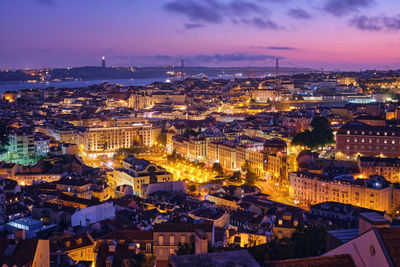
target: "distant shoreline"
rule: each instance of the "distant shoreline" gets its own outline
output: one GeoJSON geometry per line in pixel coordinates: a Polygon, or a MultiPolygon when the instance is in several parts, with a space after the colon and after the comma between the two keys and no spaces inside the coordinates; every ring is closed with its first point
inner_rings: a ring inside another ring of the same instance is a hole
{"type": "Polygon", "coordinates": [[[3,93],[7,91],[15,91],[27,89],[42,89],[51,87],[60,88],[74,88],[85,87],[102,83],[107,82],[115,84],[121,84],[125,86],[142,86],[156,82],[163,82],[167,79],[163,78],[150,78],[148,79],[107,79],[93,80],[71,81],[62,81],[56,82],[56,81],[40,83],[39,82],[35,83],[19,81],[7,82],[0,82],[0,93],[3,93]]]}

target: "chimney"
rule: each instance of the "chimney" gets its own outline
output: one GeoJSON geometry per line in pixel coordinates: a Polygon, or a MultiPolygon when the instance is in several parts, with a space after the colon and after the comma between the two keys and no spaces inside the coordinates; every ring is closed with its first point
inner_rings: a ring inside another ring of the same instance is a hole
{"type": "Polygon", "coordinates": [[[359,234],[365,233],[369,230],[374,227],[379,228],[383,228],[390,227],[390,220],[375,212],[367,212],[363,213],[359,213],[359,234]]]}

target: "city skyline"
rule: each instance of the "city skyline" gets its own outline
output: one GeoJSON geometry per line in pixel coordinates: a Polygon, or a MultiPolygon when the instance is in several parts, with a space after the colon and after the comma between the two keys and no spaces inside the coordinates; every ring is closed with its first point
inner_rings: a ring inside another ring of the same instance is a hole
{"type": "Polygon", "coordinates": [[[106,56],[108,66],[152,66],[178,64],[181,58],[185,58],[185,64],[189,66],[209,66],[218,67],[241,66],[274,66],[273,58],[280,57],[282,67],[303,67],[347,70],[400,68],[399,58],[395,55],[400,41],[395,35],[400,28],[400,17],[395,11],[400,4],[388,0],[384,1],[364,0],[285,1],[231,0],[179,1],[174,0],[146,1],[132,1],[120,0],[111,2],[102,0],[80,2],[75,0],[66,2],[55,0],[22,0],[18,2],[8,0],[0,2],[0,25],[4,38],[0,45],[1,68],[73,67],[77,66],[100,65],[101,56],[106,56]]]}

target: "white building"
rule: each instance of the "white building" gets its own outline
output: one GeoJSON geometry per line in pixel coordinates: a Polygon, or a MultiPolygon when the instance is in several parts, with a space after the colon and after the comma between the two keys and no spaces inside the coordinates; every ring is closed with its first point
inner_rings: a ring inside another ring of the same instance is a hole
{"type": "Polygon", "coordinates": [[[71,226],[86,226],[103,220],[115,217],[115,208],[112,203],[108,202],[105,202],[94,206],[90,206],[88,207],[75,212],[71,217],[71,226]]]}

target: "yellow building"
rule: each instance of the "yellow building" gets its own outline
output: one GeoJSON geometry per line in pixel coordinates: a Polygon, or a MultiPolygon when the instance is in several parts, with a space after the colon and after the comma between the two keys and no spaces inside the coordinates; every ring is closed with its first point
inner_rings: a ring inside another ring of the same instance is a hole
{"type": "Polygon", "coordinates": [[[207,200],[214,203],[216,205],[225,208],[233,210],[237,210],[239,207],[238,203],[239,199],[237,197],[229,195],[219,194],[209,194],[206,196],[206,200],[207,200]]]}
{"type": "Polygon", "coordinates": [[[85,233],[83,234],[79,234],[74,236],[70,236],[53,240],[53,242],[57,244],[61,250],[65,252],[72,259],[77,262],[82,261],[88,261],[93,262],[95,259],[94,249],[95,241],[89,233],[85,233]]]}
{"type": "Polygon", "coordinates": [[[255,233],[238,232],[234,230],[230,229],[231,230],[226,230],[227,242],[228,244],[237,245],[238,245],[243,248],[256,246],[260,245],[265,244],[267,243],[267,239],[266,235],[255,234],[255,233]]]}
{"type": "Polygon", "coordinates": [[[356,85],[357,83],[355,78],[353,77],[346,76],[344,77],[338,78],[337,81],[339,84],[345,85],[349,85],[351,84],[356,85]]]}
{"type": "Polygon", "coordinates": [[[26,186],[31,185],[36,183],[47,182],[49,183],[52,182],[60,180],[61,176],[61,174],[52,174],[32,173],[17,173],[12,177],[10,178],[18,182],[19,185],[26,186]]]}

